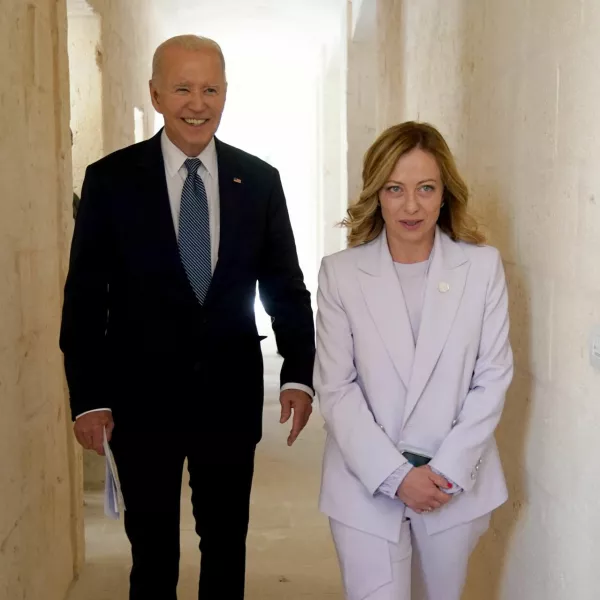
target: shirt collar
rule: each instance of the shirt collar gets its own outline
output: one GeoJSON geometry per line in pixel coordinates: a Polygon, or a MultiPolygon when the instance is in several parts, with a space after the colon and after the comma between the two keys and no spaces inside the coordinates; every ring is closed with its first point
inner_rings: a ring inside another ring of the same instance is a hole
{"type": "MultiPolygon", "coordinates": [[[[190,158],[177,147],[168,137],[164,128],[161,137],[161,143],[162,151],[167,173],[169,177],[174,177],[184,165],[186,159],[190,158]]],[[[216,178],[218,174],[218,166],[215,138],[213,137],[205,149],[197,156],[201,161],[208,173],[212,178],[216,178]]]]}

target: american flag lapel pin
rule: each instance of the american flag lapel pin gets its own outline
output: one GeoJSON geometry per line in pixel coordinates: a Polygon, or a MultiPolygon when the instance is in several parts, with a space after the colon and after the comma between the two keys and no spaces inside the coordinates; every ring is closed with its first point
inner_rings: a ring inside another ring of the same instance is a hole
{"type": "Polygon", "coordinates": [[[242,180],[238,178],[234,178],[233,181],[235,183],[241,184],[242,182],[242,180]]]}

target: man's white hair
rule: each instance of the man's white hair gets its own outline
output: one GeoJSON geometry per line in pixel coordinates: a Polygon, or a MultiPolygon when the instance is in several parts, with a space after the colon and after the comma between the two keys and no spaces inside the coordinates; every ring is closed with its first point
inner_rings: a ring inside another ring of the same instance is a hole
{"type": "Polygon", "coordinates": [[[209,49],[216,51],[221,61],[224,75],[225,73],[225,59],[221,48],[217,42],[209,38],[189,34],[191,35],[179,35],[166,40],[158,46],[154,54],[152,64],[152,79],[154,82],[161,71],[162,62],[164,57],[165,50],[171,47],[179,47],[187,50],[198,51],[209,49]]]}

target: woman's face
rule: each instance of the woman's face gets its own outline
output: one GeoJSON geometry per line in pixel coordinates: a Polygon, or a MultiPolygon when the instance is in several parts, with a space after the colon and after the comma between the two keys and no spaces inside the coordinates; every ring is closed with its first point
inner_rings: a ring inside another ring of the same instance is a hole
{"type": "Polygon", "coordinates": [[[392,236],[396,241],[416,245],[430,243],[435,234],[435,227],[438,220],[443,199],[443,188],[440,171],[436,159],[428,152],[416,148],[401,157],[396,164],[390,178],[379,192],[379,198],[388,236],[392,236]]]}

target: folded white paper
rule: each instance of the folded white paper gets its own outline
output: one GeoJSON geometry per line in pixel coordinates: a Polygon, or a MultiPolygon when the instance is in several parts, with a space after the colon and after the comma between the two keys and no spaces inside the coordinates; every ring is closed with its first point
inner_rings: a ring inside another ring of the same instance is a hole
{"type": "Polygon", "coordinates": [[[115,461],[106,436],[106,430],[104,430],[104,435],[103,446],[105,454],[105,459],[106,471],[105,482],[104,505],[105,515],[112,519],[119,519],[122,511],[125,510],[125,506],[122,494],[115,461]]]}

